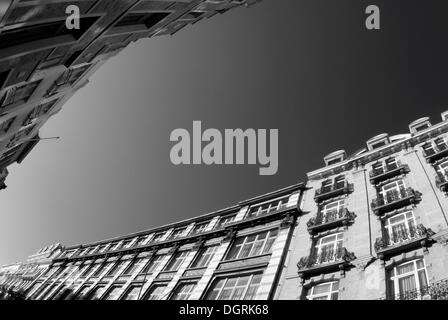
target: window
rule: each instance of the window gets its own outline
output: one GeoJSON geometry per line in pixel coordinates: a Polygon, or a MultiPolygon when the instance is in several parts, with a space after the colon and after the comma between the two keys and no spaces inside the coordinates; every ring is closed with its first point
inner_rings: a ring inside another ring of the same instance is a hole
{"type": "Polygon", "coordinates": [[[338,300],[339,285],[338,281],[334,281],[332,282],[327,282],[319,284],[314,286],[309,289],[306,296],[307,300],[338,300]]]}
{"type": "Polygon", "coordinates": [[[140,284],[134,284],[136,285],[131,285],[126,291],[120,300],[138,300],[140,296],[142,288],[142,285],[140,284]]]}
{"type": "Polygon", "coordinates": [[[162,241],[160,240],[162,239],[166,232],[160,232],[156,234],[155,234],[151,241],[154,242],[162,241]]]}
{"type": "Polygon", "coordinates": [[[183,236],[186,230],[186,228],[179,228],[174,230],[171,236],[171,239],[175,239],[183,236]]]}
{"type": "Polygon", "coordinates": [[[91,264],[87,265],[80,276],[81,277],[86,277],[88,275],[95,265],[96,264],[90,263],[91,264]]]}
{"type": "Polygon", "coordinates": [[[213,245],[215,246],[210,246],[202,248],[199,252],[196,258],[193,263],[192,262],[191,268],[200,268],[207,267],[219,246],[217,245],[213,245]]]}
{"type": "Polygon", "coordinates": [[[448,148],[444,138],[442,137],[435,139],[435,141],[434,142],[437,147],[438,150],[441,151],[442,151],[448,148]]]}
{"type": "Polygon", "coordinates": [[[389,203],[395,201],[400,198],[402,193],[405,188],[404,182],[402,180],[399,180],[388,183],[381,187],[380,192],[379,192],[381,197],[385,200],[385,203],[389,203]]]}
{"type": "Polygon", "coordinates": [[[330,235],[318,239],[314,248],[314,252],[316,253],[319,258],[320,263],[332,262],[338,260],[341,256],[342,252],[343,238],[343,233],[338,233],[330,235]]]}
{"type": "Polygon", "coordinates": [[[97,19],[97,17],[80,17],[80,29],[68,29],[65,25],[65,20],[39,24],[18,28],[8,30],[4,30],[0,36],[0,49],[23,44],[29,42],[36,41],[58,36],[68,35],[72,35],[75,39],[79,39],[93,24],[97,19]]]}
{"type": "Polygon", "coordinates": [[[415,131],[417,132],[422,131],[430,127],[430,124],[428,123],[424,123],[426,124],[423,124],[419,126],[415,127],[415,131]]]}
{"type": "Polygon", "coordinates": [[[15,119],[16,118],[12,118],[10,119],[9,119],[5,121],[0,124],[0,132],[3,133],[7,132],[9,129],[11,125],[15,119]]]}
{"type": "Polygon", "coordinates": [[[165,18],[171,13],[169,12],[152,12],[150,13],[141,14],[139,13],[132,13],[128,14],[121,19],[115,26],[119,27],[126,26],[142,24],[146,25],[148,29],[152,27],[161,21],[165,18]]]}
{"type": "Polygon", "coordinates": [[[255,298],[258,289],[261,282],[262,274],[260,273],[253,273],[255,274],[242,275],[227,277],[218,278],[214,280],[210,288],[207,293],[206,298],[208,300],[250,300],[255,298]]]}
{"type": "Polygon", "coordinates": [[[438,165],[438,171],[443,175],[447,176],[448,172],[448,160],[446,160],[442,162],[438,165]]]}
{"type": "Polygon", "coordinates": [[[242,237],[236,239],[226,257],[226,260],[240,259],[263,254],[267,254],[271,252],[272,246],[278,234],[278,230],[274,228],[274,230],[262,232],[257,234],[253,234],[248,236],[242,237]]]}
{"type": "Polygon", "coordinates": [[[397,299],[402,298],[407,299],[412,298],[417,299],[426,293],[428,282],[427,273],[424,260],[423,259],[419,259],[404,263],[403,263],[393,268],[389,271],[388,288],[390,297],[397,299]]]}
{"type": "Polygon", "coordinates": [[[394,216],[386,220],[385,224],[385,228],[388,238],[387,245],[393,245],[414,238],[416,234],[416,226],[414,216],[412,211],[408,211],[394,216]]]}
{"type": "Polygon", "coordinates": [[[147,236],[140,236],[139,238],[138,236],[137,242],[136,240],[135,246],[139,246],[144,245],[145,242],[147,238],[147,236]]]}
{"type": "Polygon", "coordinates": [[[387,141],[385,140],[386,141],[382,141],[372,144],[371,147],[373,149],[379,148],[386,145],[387,141]]]}
{"type": "Polygon", "coordinates": [[[123,265],[123,261],[117,261],[112,267],[106,274],[106,276],[114,276],[117,272],[119,268],[123,265]]]}
{"type": "Polygon", "coordinates": [[[159,300],[163,298],[164,297],[163,293],[165,290],[167,286],[167,284],[155,284],[157,285],[152,285],[148,291],[148,293],[144,296],[144,300],[159,300]]]}
{"type": "Polygon", "coordinates": [[[74,298],[77,299],[82,299],[86,297],[86,295],[88,292],[90,288],[90,285],[83,285],[80,290],[79,289],[77,293],[76,293],[74,298]]]}
{"type": "Polygon", "coordinates": [[[335,181],[335,189],[339,189],[344,187],[345,185],[345,177],[343,176],[340,176],[336,177],[334,181],[335,181]]]}
{"type": "Polygon", "coordinates": [[[186,258],[189,252],[187,251],[181,251],[174,254],[174,255],[166,267],[165,267],[164,271],[177,271],[186,258]]]}
{"type": "MultiPolygon", "coordinates": [[[[6,92],[3,96],[0,101],[1,106],[3,107],[19,102],[26,102],[32,95],[38,86],[41,80],[37,80],[32,82],[13,87],[6,91],[6,92]]],[[[1,34],[0,37],[1,39],[1,34]]]]}
{"type": "Polygon", "coordinates": [[[192,233],[193,235],[205,232],[209,224],[209,222],[204,222],[206,223],[202,223],[196,224],[194,228],[192,233]]]}
{"type": "Polygon", "coordinates": [[[88,295],[88,300],[99,300],[104,293],[106,286],[104,285],[97,285],[88,295]]]}
{"type": "Polygon", "coordinates": [[[126,248],[131,244],[132,240],[126,240],[124,241],[123,241],[120,247],[117,247],[117,249],[118,249],[122,248],[120,249],[126,248]]]}
{"type": "Polygon", "coordinates": [[[110,266],[111,263],[102,263],[92,275],[92,277],[99,277],[106,268],[106,267],[110,266]]]}
{"type": "Polygon", "coordinates": [[[123,286],[124,285],[114,285],[109,289],[103,298],[103,300],[116,300],[118,297],[118,295],[123,286]]]}
{"type": "Polygon", "coordinates": [[[136,259],[132,260],[126,268],[123,273],[123,275],[132,275],[136,269],[140,266],[140,262],[141,263],[143,259],[141,258],[136,259]]]}
{"type": "Polygon", "coordinates": [[[324,221],[333,221],[337,219],[338,219],[340,213],[344,208],[345,205],[344,200],[336,200],[338,201],[333,201],[323,205],[321,209],[323,222],[324,221]]]}
{"type": "Polygon", "coordinates": [[[29,113],[25,119],[22,124],[22,126],[26,126],[30,124],[40,117],[41,116],[47,114],[55,104],[56,104],[57,100],[54,100],[40,105],[36,107],[29,113]]]}
{"type": "Polygon", "coordinates": [[[176,288],[173,294],[170,299],[171,300],[188,300],[193,291],[196,286],[197,282],[183,282],[185,283],[180,283],[176,288]]]}
{"type": "Polygon", "coordinates": [[[230,216],[221,217],[219,223],[218,227],[224,227],[226,225],[231,223],[235,220],[236,216],[237,215],[228,215],[230,216]]]}
{"type": "Polygon", "coordinates": [[[250,208],[248,215],[248,218],[250,218],[263,215],[277,210],[281,210],[282,208],[286,207],[287,204],[289,199],[289,195],[284,197],[259,205],[250,208]]]}
{"type": "Polygon", "coordinates": [[[142,274],[148,274],[153,273],[158,266],[159,266],[162,261],[163,257],[163,255],[156,255],[155,257],[150,260],[140,272],[142,274]]]}

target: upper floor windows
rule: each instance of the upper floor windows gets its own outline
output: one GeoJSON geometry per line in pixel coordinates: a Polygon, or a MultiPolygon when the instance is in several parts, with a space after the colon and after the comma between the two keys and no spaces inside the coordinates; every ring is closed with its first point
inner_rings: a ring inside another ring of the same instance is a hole
{"type": "Polygon", "coordinates": [[[184,236],[186,229],[185,227],[180,227],[182,228],[178,228],[174,230],[171,236],[171,239],[176,239],[181,237],[184,236]]]}
{"type": "Polygon", "coordinates": [[[194,281],[190,281],[188,282],[182,282],[177,286],[172,295],[169,300],[188,300],[193,292],[198,282],[194,281]]]}
{"type": "Polygon", "coordinates": [[[409,129],[411,133],[416,133],[424,130],[430,127],[431,125],[431,124],[428,117],[424,117],[414,121],[409,125],[409,129]]]}
{"type": "Polygon", "coordinates": [[[177,271],[185,260],[189,253],[188,251],[179,251],[174,254],[170,261],[165,268],[164,271],[177,271]]]}
{"type": "Polygon", "coordinates": [[[320,263],[330,262],[338,260],[342,256],[343,240],[343,232],[339,233],[333,234],[319,238],[315,244],[314,249],[315,254],[319,257],[320,263]]]}
{"type": "Polygon", "coordinates": [[[137,269],[140,265],[143,260],[143,258],[138,258],[130,261],[128,265],[125,269],[122,274],[125,275],[132,275],[137,269]]]}
{"type": "Polygon", "coordinates": [[[251,300],[255,299],[257,292],[261,282],[262,276],[262,272],[258,273],[255,273],[243,275],[232,276],[216,278],[213,282],[208,291],[205,297],[206,300],[251,300]]]}
{"type": "Polygon", "coordinates": [[[448,146],[444,137],[439,137],[432,142],[428,142],[423,145],[423,152],[425,157],[428,162],[434,162],[434,161],[439,159],[444,156],[448,153],[448,146]]]}
{"type": "Polygon", "coordinates": [[[162,261],[164,256],[162,255],[156,255],[150,260],[140,272],[142,274],[149,274],[153,273],[160,264],[162,261]]]}
{"type": "Polygon", "coordinates": [[[324,161],[326,165],[326,166],[330,166],[334,164],[339,163],[345,160],[347,156],[345,151],[343,150],[340,150],[333,152],[328,155],[324,157],[324,161]]]}
{"type": "Polygon", "coordinates": [[[344,175],[339,175],[332,179],[327,179],[323,181],[320,188],[316,190],[314,198],[316,202],[318,202],[332,198],[344,194],[348,193],[352,191],[352,185],[347,183],[344,175]]]}
{"type": "Polygon", "coordinates": [[[142,236],[138,237],[135,243],[135,246],[139,246],[144,245],[147,239],[147,236],[142,236]]]}
{"type": "Polygon", "coordinates": [[[382,134],[380,134],[368,140],[367,143],[368,150],[372,150],[383,147],[383,146],[387,145],[390,141],[388,134],[384,133],[382,134]]]}
{"type": "Polygon", "coordinates": [[[275,230],[266,231],[259,233],[237,238],[232,245],[232,246],[226,257],[225,261],[226,260],[240,259],[259,255],[263,254],[267,254],[271,253],[272,246],[278,234],[278,229],[273,229],[275,230]]]}
{"type": "Polygon", "coordinates": [[[403,181],[404,180],[398,180],[386,184],[379,188],[379,195],[384,199],[385,203],[387,203],[393,201],[397,197],[399,197],[400,193],[401,190],[405,189],[405,185],[403,181]]]}
{"type": "Polygon", "coordinates": [[[204,223],[199,223],[194,226],[192,233],[194,235],[199,234],[205,232],[209,224],[209,222],[202,222],[204,223]]]}
{"type": "Polygon", "coordinates": [[[332,282],[327,282],[315,285],[308,289],[306,297],[307,300],[336,300],[338,299],[339,287],[339,282],[337,281],[330,281],[332,282]]]}
{"type": "Polygon", "coordinates": [[[107,277],[110,277],[116,275],[116,274],[123,264],[124,262],[125,261],[119,260],[112,266],[106,274],[107,277]]]}
{"type": "Polygon", "coordinates": [[[118,298],[121,291],[123,287],[123,285],[114,285],[110,287],[110,288],[107,292],[102,299],[103,300],[115,300],[118,298]]]}
{"type": "Polygon", "coordinates": [[[343,200],[338,200],[327,203],[323,205],[322,204],[321,210],[324,220],[328,220],[329,216],[335,215],[343,209],[344,209],[345,205],[345,200],[341,199],[343,200]]]}
{"type": "Polygon", "coordinates": [[[151,286],[146,294],[145,293],[144,300],[161,300],[164,296],[164,292],[167,287],[167,284],[155,284],[151,286]]]}
{"type": "Polygon", "coordinates": [[[423,259],[419,259],[408,262],[406,262],[396,266],[389,270],[388,275],[388,294],[390,298],[408,300],[421,298],[426,292],[427,294],[428,278],[425,263],[423,259]]]}
{"type": "Polygon", "coordinates": [[[250,218],[259,216],[270,213],[275,211],[280,210],[286,207],[288,203],[289,197],[289,195],[273,200],[271,200],[268,202],[254,206],[251,207],[247,215],[247,218],[250,218]]]}
{"type": "Polygon", "coordinates": [[[212,245],[214,246],[209,246],[201,248],[196,258],[193,263],[192,262],[191,268],[203,268],[207,267],[219,246],[217,245],[212,245]]]}
{"type": "Polygon", "coordinates": [[[221,217],[218,224],[218,228],[224,227],[225,226],[231,223],[235,220],[236,216],[236,214],[232,214],[234,215],[230,215],[222,217],[221,217]]]}
{"type": "Polygon", "coordinates": [[[13,87],[7,90],[6,92],[0,100],[1,107],[5,107],[15,103],[25,103],[33,94],[39,85],[41,80],[31,82],[13,87]]]}
{"type": "Polygon", "coordinates": [[[414,238],[417,232],[416,227],[415,219],[412,211],[402,213],[387,219],[384,225],[387,237],[388,238],[387,245],[393,245],[414,238]]]}
{"type": "Polygon", "coordinates": [[[167,231],[162,231],[164,232],[159,232],[154,235],[151,241],[153,242],[157,242],[161,241],[164,236],[165,236],[166,232],[167,231]]]}
{"type": "Polygon", "coordinates": [[[129,287],[120,299],[121,300],[138,300],[138,299],[140,296],[142,289],[142,285],[140,284],[133,284],[135,285],[130,285],[129,287]]]}

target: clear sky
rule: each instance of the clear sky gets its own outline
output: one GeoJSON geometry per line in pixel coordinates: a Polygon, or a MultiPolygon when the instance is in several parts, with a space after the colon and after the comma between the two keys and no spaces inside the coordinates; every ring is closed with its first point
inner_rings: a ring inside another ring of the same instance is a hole
{"type": "Polygon", "coordinates": [[[91,79],[90,84],[79,91],[41,131],[41,137],[62,136],[59,141],[41,141],[21,165],[11,166],[6,190],[0,192],[2,207],[0,214],[0,265],[23,260],[41,247],[58,242],[67,245],[80,244],[146,229],[232,205],[241,200],[304,180],[306,172],[321,167],[323,155],[344,148],[350,153],[362,147],[367,139],[382,132],[393,134],[406,132],[408,123],[422,116],[431,116],[434,122],[440,121],[439,113],[448,108],[448,63],[446,1],[419,1],[415,0],[375,1],[381,10],[381,31],[366,31],[364,9],[372,1],[265,0],[250,9],[241,8],[188,27],[174,36],[143,40],[130,46],[103,66],[91,79]],[[201,120],[204,128],[279,128],[279,172],[274,176],[258,176],[258,166],[173,166],[169,158],[171,131],[177,128],[191,129],[193,120],[201,120]]]}

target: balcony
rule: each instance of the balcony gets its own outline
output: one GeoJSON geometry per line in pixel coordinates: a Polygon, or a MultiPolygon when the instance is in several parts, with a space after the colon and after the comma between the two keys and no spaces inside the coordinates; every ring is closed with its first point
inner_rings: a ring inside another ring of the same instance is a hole
{"type": "Polygon", "coordinates": [[[353,184],[350,184],[346,181],[345,181],[341,183],[336,183],[332,185],[326,186],[322,186],[320,189],[316,190],[314,198],[316,202],[322,201],[330,198],[338,196],[343,194],[347,194],[353,191],[353,184]]]}
{"type": "Polygon", "coordinates": [[[444,279],[419,289],[408,290],[402,293],[394,295],[387,296],[385,300],[448,300],[448,279],[444,279]]]}
{"type": "Polygon", "coordinates": [[[373,184],[380,182],[392,177],[402,174],[408,173],[410,170],[408,165],[407,164],[403,164],[399,161],[397,161],[397,163],[385,165],[384,167],[380,168],[375,168],[369,173],[370,181],[373,184]]]}
{"type": "Polygon", "coordinates": [[[409,227],[410,228],[404,227],[399,230],[395,230],[391,235],[385,231],[383,236],[376,239],[375,245],[375,250],[380,259],[383,260],[388,256],[408,250],[413,249],[418,247],[422,247],[426,248],[431,241],[431,237],[435,234],[431,229],[424,227],[421,223],[420,225],[409,227]]]}
{"type": "Polygon", "coordinates": [[[437,173],[435,180],[436,184],[437,187],[443,192],[448,192],[448,177],[447,172],[443,172],[445,173],[437,173]]]}
{"type": "Polygon", "coordinates": [[[426,149],[423,149],[423,154],[427,162],[432,163],[435,161],[440,159],[448,155],[448,147],[444,142],[443,144],[439,144],[430,148],[426,149]]]}
{"type": "Polygon", "coordinates": [[[318,212],[316,216],[310,219],[307,223],[308,230],[310,234],[314,234],[318,232],[330,229],[341,226],[347,226],[348,224],[353,222],[356,217],[356,215],[345,208],[336,211],[328,212],[324,215],[323,212],[318,212]]]}
{"type": "Polygon", "coordinates": [[[372,200],[371,207],[375,215],[380,215],[385,212],[393,210],[410,204],[414,204],[418,203],[421,199],[421,193],[412,189],[413,188],[407,187],[409,188],[401,188],[398,190],[388,192],[386,196],[379,195],[378,198],[372,200]]]}
{"type": "Polygon", "coordinates": [[[345,248],[339,248],[339,249],[323,252],[319,254],[313,253],[308,256],[301,258],[297,264],[299,276],[304,280],[305,277],[323,273],[324,272],[331,272],[335,270],[340,270],[342,274],[354,259],[356,259],[354,253],[350,252],[345,248]]]}

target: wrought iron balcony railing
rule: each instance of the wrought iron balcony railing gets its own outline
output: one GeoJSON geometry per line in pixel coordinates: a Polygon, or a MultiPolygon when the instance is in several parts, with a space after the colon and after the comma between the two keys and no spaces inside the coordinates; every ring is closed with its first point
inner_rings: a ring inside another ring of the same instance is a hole
{"type": "Polygon", "coordinates": [[[386,254],[395,253],[402,250],[406,250],[413,247],[418,246],[426,247],[429,242],[431,238],[435,233],[429,228],[424,227],[421,223],[416,226],[404,227],[404,225],[402,229],[394,230],[391,234],[385,231],[382,237],[377,238],[374,246],[377,253],[380,257],[380,259],[384,259],[386,254]]]}
{"type": "Polygon", "coordinates": [[[448,279],[444,279],[439,281],[423,287],[419,289],[406,290],[406,291],[396,294],[391,294],[386,297],[386,300],[448,300],[448,279]]]}
{"type": "Polygon", "coordinates": [[[306,275],[310,275],[316,273],[320,273],[324,270],[338,269],[342,272],[346,267],[350,265],[350,262],[356,259],[354,253],[350,252],[344,247],[335,250],[331,250],[325,251],[319,254],[313,253],[308,256],[301,258],[297,264],[299,274],[303,279],[306,275]]]}
{"type": "Polygon", "coordinates": [[[445,173],[437,173],[435,181],[436,183],[436,185],[441,191],[446,192],[448,191],[448,176],[447,172],[443,172],[445,173]]]}
{"type": "Polygon", "coordinates": [[[316,190],[314,198],[316,202],[318,202],[324,200],[344,194],[345,194],[349,193],[353,191],[353,184],[348,183],[347,181],[342,181],[344,182],[341,182],[326,186],[322,186],[322,187],[316,190]]]}
{"type": "Polygon", "coordinates": [[[396,175],[408,173],[410,170],[408,165],[406,164],[402,164],[399,160],[395,163],[386,165],[380,168],[374,168],[369,174],[371,184],[375,184],[386,179],[396,176],[396,175]]]}
{"type": "Polygon", "coordinates": [[[380,195],[375,199],[373,199],[371,205],[373,212],[377,215],[406,205],[418,203],[421,199],[421,193],[412,189],[413,188],[407,187],[409,188],[401,188],[398,190],[391,191],[386,194],[386,196],[380,195]]]}
{"type": "Polygon", "coordinates": [[[430,148],[424,149],[423,148],[423,153],[426,160],[431,163],[447,155],[448,155],[448,147],[444,142],[443,144],[439,144],[430,148]]]}
{"type": "Polygon", "coordinates": [[[311,234],[343,225],[347,225],[352,222],[353,222],[356,217],[354,213],[349,211],[345,208],[341,209],[327,212],[325,214],[320,210],[315,217],[310,218],[307,224],[308,230],[311,234]]]}

